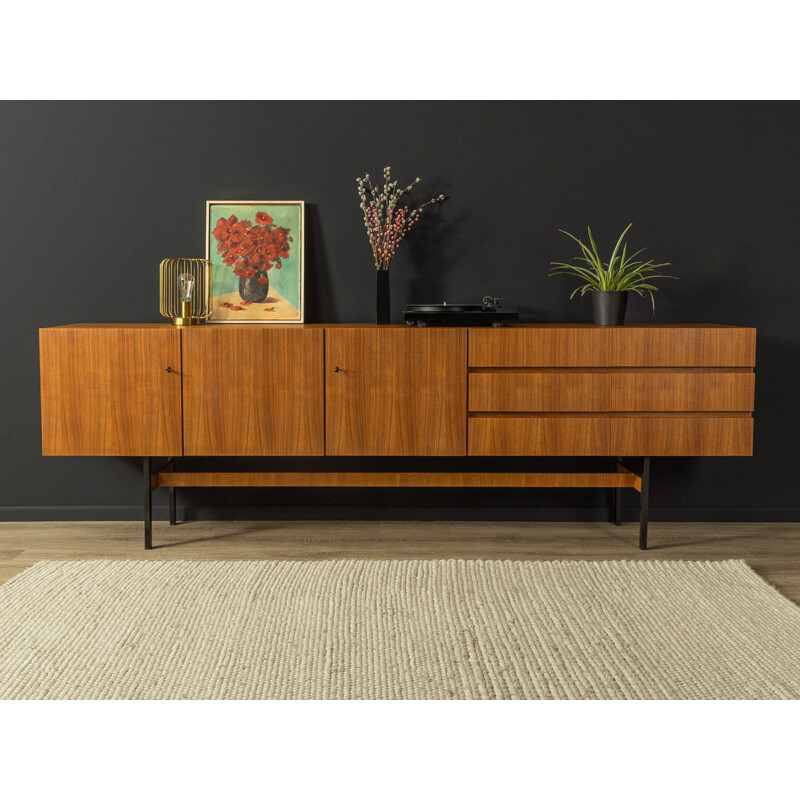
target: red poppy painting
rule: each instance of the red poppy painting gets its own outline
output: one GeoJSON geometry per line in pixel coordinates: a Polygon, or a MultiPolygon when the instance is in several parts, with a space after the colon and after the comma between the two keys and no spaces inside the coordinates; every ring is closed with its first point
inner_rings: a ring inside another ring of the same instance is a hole
{"type": "Polygon", "coordinates": [[[206,258],[212,263],[212,322],[303,322],[304,264],[304,201],[207,201],[206,258]]]}

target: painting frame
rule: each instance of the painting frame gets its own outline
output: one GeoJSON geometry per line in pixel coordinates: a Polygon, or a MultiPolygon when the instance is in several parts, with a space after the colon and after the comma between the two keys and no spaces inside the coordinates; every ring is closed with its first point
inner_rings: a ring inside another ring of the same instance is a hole
{"type": "Polygon", "coordinates": [[[206,207],[205,256],[212,264],[211,313],[208,323],[271,324],[302,324],[305,320],[305,201],[207,200],[206,207]],[[283,235],[282,251],[275,263],[256,273],[240,255],[232,262],[231,250],[217,251],[223,245],[217,224],[227,225],[228,216],[219,223],[220,217],[233,211],[237,227],[243,221],[249,230],[262,232],[271,230],[283,235]],[[282,283],[291,290],[280,295],[274,287],[275,268],[280,270],[283,265],[291,267],[281,277],[294,273],[288,282],[282,283]],[[241,291],[243,283],[258,288],[257,280],[267,278],[267,296],[262,300],[257,300],[259,295],[241,291]],[[277,225],[272,216],[296,220],[298,229],[277,225]],[[239,292],[223,292],[222,288],[231,289],[234,274],[239,276],[239,292]],[[256,214],[262,217],[262,221],[256,219],[256,214]]]}

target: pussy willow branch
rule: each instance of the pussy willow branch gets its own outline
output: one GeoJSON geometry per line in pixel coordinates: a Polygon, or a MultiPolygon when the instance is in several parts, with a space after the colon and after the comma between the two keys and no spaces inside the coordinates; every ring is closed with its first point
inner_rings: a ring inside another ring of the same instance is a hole
{"type": "Polygon", "coordinates": [[[380,270],[388,270],[392,258],[400,242],[418,220],[422,212],[427,206],[445,199],[443,194],[430,199],[412,210],[406,205],[398,208],[398,204],[403,196],[409,194],[421,179],[417,177],[413,182],[400,190],[397,180],[391,181],[390,166],[383,169],[383,185],[380,191],[372,182],[369,174],[357,179],[360,207],[364,215],[364,221],[376,268],[380,270]]]}

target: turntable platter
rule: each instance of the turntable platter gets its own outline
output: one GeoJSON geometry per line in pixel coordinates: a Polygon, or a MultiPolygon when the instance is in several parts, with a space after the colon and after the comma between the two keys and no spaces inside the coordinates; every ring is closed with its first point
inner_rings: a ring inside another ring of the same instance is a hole
{"type": "Polygon", "coordinates": [[[405,311],[420,313],[437,313],[478,312],[483,311],[484,306],[477,304],[457,304],[444,303],[440,304],[422,304],[406,305],[405,311]]]}

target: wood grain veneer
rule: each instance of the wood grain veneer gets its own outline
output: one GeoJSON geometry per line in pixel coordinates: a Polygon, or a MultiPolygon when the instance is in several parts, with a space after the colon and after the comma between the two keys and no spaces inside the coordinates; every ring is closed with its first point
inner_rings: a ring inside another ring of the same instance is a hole
{"type": "Polygon", "coordinates": [[[428,329],[368,325],[204,326],[182,330],[163,324],[70,325],[41,331],[43,453],[50,455],[242,455],[433,456],[482,455],[751,455],[755,349],[755,329],[705,325],[600,327],[590,326],[538,325],[491,329],[428,329]]]}
{"type": "Polygon", "coordinates": [[[628,326],[614,329],[612,366],[660,367],[753,367],[755,363],[755,329],[723,326],[716,327],[628,326]]]}
{"type": "Polygon", "coordinates": [[[547,473],[399,472],[161,472],[153,476],[153,488],[173,486],[180,487],[222,487],[239,486],[262,487],[355,487],[432,488],[439,487],[472,488],[540,488],[588,487],[603,488],[626,487],[640,489],[641,481],[639,476],[629,472],[607,473],[547,473]]]}
{"type": "Polygon", "coordinates": [[[529,416],[521,417],[509,415],[472,417],[469,421],[469,456],[534,456],[623,455],[613,451],[611,439],[611,418],[600,416],[529,416]]]}
{"type": "Polygon", "coordinates": [[[594,326],[532,326],[534,327],[473,328],[469,330],[469,367],[597,367],[612,366],[612,341],[613,329],[594,326]]]}
{"type": "Polygon", "coordinates": [[[208,326],[183,329],[183,409],[185,455],[282,455],[311,456],[324,454],[323,335],[322,329],[284,328],[257,325],[237,326],[208,326]]]}
{"type": "Polygon", "coordinates": [[[40,364],[42,419],[42,451],[44,455],[171,456],[181,453],[181,368],[180,333],[176,328],[162,325],[103,328],[87,327],[48,328],[40,330],[40,364]]]}
{"type": "Polygon", "coordinates": [[[633,416],[616,413],[607,415],[531,415],[474,416],[469,419],[469,455],[484,456],[531,455],[576,456],[742,456],[753,454],[753,419],[748,415],[699,414],[691,417],[677,414],[662,415],[651,413],[633,416]]]}
{"type": "Polygon", "coordinates": [[[755,363],[755,329],[729,326],[624,326],[616,327],[572,326],[533,326],[469,330],[469,367],[480,367],[753,367],[755,363]]]}
{"type": "Polygon", "coordinates": [[[503,371],[470,373],[469,378],[469,412],[555,412],[676,411],[685,412],[708,411],[749,411],[753,409],[755,375],[751,372],[681,372],[671,371],[645,372],[626,372],[579,370],[567,371],[525,372],[503,371]]]}
{"type": "Polygon", "coordinates": [[[630,326],[610,328],[539,326],[469,331],[469,454],[491,456],[514,455],[752,455],[752,412],[754,403],[755,330],[746,327],[694,326],[630,326]]]}
{"type": "Polygon", "coordinates": [[[613,411],[612,382],[614,377],[611,373],[577,372],[561,373],[552,371],[546,372],[498,372],[475,372],[469,375],[469,411],[474,412],[536,412],[613,411]]]}
{"type": "Polygon", "coordinates": [[[729,412],[752,411],[754,407],[755,374],[750,372],[651,372],[642,371],[613,374],[611,411],[672,411],[685,412],[718,411],[729,412]]]}
{"type": "Polygon", "coordinates": [[[649,417],[612,417],[612,441],[617,455],[634,456],[748,456],[753,453],[753,418],[748,416],[724,417],[690,417],[672,416],[664,417],[653,416],[649,417]]]}
{"type": "Polygon", "coordinates": [[[330,328],[326,330],[326,454],[339,456],[354,455],[440,456],[465,455],[466,449],[466,329],[423,329],[406,327],[330,328]]]}

